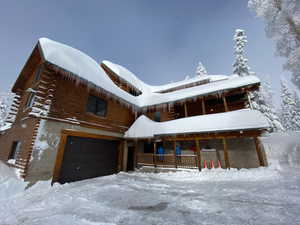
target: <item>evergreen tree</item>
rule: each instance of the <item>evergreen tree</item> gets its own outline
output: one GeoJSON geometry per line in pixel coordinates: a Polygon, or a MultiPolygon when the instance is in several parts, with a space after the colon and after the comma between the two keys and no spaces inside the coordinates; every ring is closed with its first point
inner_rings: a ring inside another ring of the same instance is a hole
{"type": "Polygon", "coordinates": [[[286,130],[291,131],[299,130],[300,128],[299,123],[299,119],[297,122],[297,113],[295,97],[290,91],[286,82],[282,80],[281,81],[281,100],[282,98],[281,107],[281,122],[286,130]]]}
{"type": "Polygon", "coordinates": [[[6,94],[0,94],[0,127],[5,125],[5,122],[7,117],[10,110],[10,106],[11,106],[14,95],[10,92],[6,94]]]}
{"type": "Polygon", "coordinates": [[[196,70],[196,76],[208,75],[207,74],[207,73],[206,69],[201,62],[199,62],[197,67],[196,70]]]}
{"type": "Polygon", "coordinates": [[[248,60],[245,58],[244,53],[244,49],[245,45],[247,42],[247,36],[245,35],[245,31],[240,29],[237,29],[235,32],[234,38],[235,44],[235,48],[234,52],[235,56],[235,61],[233,65],[234,69],[233,73],[242,76],[250,75],[250,68],[248,65],[248,60]]]}
{"type": "Polygon", "coordinates": [[[259,90],[254,92],[251,94],[253,110],[254,108],[264,114],[268,121],[270,125],[269,132],[280,132],[284,131],[284,129],[276,112],[272,99],[272,94],[270,82],[264,81],[261,86],[259,90]]]}
{"type": "Polygon", "coordinates": [[[296,126],[296,130],[300,130],[300,100],[296,92],[294,90],[294,94],[293,97],[294,95],[295,107],[295,121],[297,128],[296,126]]]}
{"type": "Polygon", "coordinates": [[[265,22],[265,29],[267,37],[271,38],[276,41],[276,53],[280,56],[285,57],[287,60],[284,66],[285,69],[289,70],[292,74],[292,82],[300,89],[300,23],[300,0],[249,0],[248,3],[249,8],[256,12],[257,16],[264,18],[265,22]]]}

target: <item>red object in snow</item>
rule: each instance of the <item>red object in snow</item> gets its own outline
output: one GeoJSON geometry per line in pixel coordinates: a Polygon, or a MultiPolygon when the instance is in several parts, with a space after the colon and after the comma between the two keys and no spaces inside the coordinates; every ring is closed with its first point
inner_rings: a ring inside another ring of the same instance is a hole
{"type": "Polygon", "coordinates": [[[207,168],[207,164],[205,159],[204,162],[204,168],[207,168]]]}
{"type": "Polygon", "coordinates": [[[220,160],[218,160],[218,168],[222,168],[220,160]]]}
{"type": "Polygon", "coordinates": [[[210,169],[215,168],[214,165],[214,161],[212,159],[210,162],[210,168],[212,168],[210,169]]]}

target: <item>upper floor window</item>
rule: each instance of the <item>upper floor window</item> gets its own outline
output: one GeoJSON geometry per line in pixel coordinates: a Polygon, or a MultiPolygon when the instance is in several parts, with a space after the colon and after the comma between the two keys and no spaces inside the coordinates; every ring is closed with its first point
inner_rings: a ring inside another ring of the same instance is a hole
{"type": "Polygon", "coordinates": [[[26,102],[26,106],[25,104],[26,108],[29,108],[33,106],[33,104],[35,97],[35,93],[34,92],[30,92],[26,102]]]}
{"type": "Polygon", "coordinates": [[[36,81],[40,80],[42,69],[41,65],[40,67],[37,68],[35,72],[35,75],[34,80],[36,81]]]}
{"type": "Polygon", "coordinates": [[[88,98],[87,109],[87,111],[97,115],[100,116],[105,117],[107,112],[107,102],[104,100],[95,96],[91,96],[91,94],[88,98]]]}
{"type": "Polygon", "coordinates": [[[20,152],[21,142],[19,141],[14,141],[12,145],[11,151],[9,156],[9,160],[11,159],[15,160],[16,159],[19,152],[20,152]]]}
{"type": "Polygon", "coordinates": [[[154,121],[159,122],[161,121],[161,115],[160,111],[158,111],[154,113],[154,121]]]}

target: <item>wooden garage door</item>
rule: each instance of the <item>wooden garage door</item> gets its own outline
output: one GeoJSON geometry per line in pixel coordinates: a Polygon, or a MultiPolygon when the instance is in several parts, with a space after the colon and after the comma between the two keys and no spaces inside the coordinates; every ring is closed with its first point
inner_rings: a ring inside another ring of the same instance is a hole
{"type": "Polygon", "coordinates": [[[117,172],[118,152],[118,146],[119,142],[110,140],[88,138],[76,137],[68,136],[66,144],[61,168],[59,177],[58,182],[63,183],[75,181],[107,175],[113,174],[117,172]]]}

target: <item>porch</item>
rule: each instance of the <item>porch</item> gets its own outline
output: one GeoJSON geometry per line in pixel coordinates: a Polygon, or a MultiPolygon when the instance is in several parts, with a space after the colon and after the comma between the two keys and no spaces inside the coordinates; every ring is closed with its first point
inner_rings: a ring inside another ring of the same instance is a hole
{"type": "Polygon", "coordinates": [[[213,168],[221,168],[225,169],[236,168],[254,168],[267,165],[263,147],[260,142],[258,136],[252,136],[253,132],[249,133],[246,132],[230,136],[223,134],[222,136],[218,135],[218,136],[211,134],[207,136],[203,135],[195,137],[191,136],[179,137],[166,137],[157,139],[137,140],[130,142],[134,150],[134,163],[135,167],[148,166],[156,168],[178,168],[197,169],[201,171],[204,168],[212,169],[213,168]]]}

